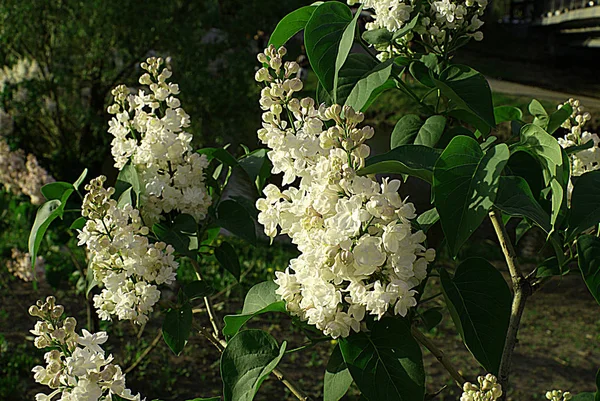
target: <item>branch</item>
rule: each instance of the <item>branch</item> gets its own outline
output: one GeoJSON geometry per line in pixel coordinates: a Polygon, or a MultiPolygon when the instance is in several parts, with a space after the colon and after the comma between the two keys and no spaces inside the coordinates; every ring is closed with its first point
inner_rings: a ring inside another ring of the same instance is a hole
{"type": "Polygon", "coordinates": [[[134,370],[145,358],[158,344],[162,335],[162,329],[159,329],[157,334],[156,336],[151,343],[144,351],[134,363],[126,369],[124,373],[127,374],[134,370]]]}
{"type": "Polygon", "coordinates": [[[520,323],[527,299],[532,293],[531,283],[524,276],[517,263],[516,254],[507,233],[499,212],[493,209],[488,213],[498,238],[506,260],[510,274],[514,294],[512,303],[510,320],[500,364],[498,377],[499,382],[503,389],[501,400],[505,400],[507,392],[512,356],[517,341],[517,337],[520,323]]]}
{"type": "MultiPolygon", "coordinates": [[[[208,316],[217,339],[220,335],[220,328],[213,308],[212,303],[209,297],[204,297],[203,299],[205,304],[208,316]]],[[[194,258],[190,258],[191,261],[196,273],[198,280],[203,281],[200,273],[200,268],[196,259],[194,258]]]]}
{"type": "Polygon", "coordinates": [[[463,385],[466,381],[458,371],[446,357],[443,351],[439,349],[436,345],[417,329],[412,326],[411,331],[415,339],[426,348],[431,352],[444,367],[455,381],[458,386],[462,389],[463,385]]]}

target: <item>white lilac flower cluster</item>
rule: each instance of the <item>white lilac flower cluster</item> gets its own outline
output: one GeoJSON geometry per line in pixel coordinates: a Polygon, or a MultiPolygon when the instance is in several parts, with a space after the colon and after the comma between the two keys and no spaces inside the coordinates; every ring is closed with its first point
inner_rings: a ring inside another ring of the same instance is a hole
{"type": "Polygon", "coordinates": [[[174,210],[192,215],[198,221],[204,219],[211,200],[204,183],[204,171],[208,164],[207,156],[194,153],[191,146],[192,134],[183,130],[190,125],[190,117],[180,106],[180,101],[176,96],[179,92],[178,84],[167,82],[172,73],[168,68],[162,68],[163,59],[152,57],[140,65],[146,72],[139,79],[140,84],[149,86],[150,92],[140,91],[136,94],[130,94],[127,86],[121,85],[111,91],[116,102],[108,108],[108,112],[115,115],[109,123],[109,131],[114,137],[111,145],[116,168],[121,169],[131,160],[138,173],[143,186],[140,209],[145,223],[150,226],[159,221],[162,213],[168,213],[174,210]]]}
{"type": "Polygon", "coordinates": [[[110,197],[114,194],[114,188],[103,188],[106,177],[101,176],[92,180],[85,188],[88,192],[83,199],[82,214],[88,220],[79,234],[79,245],[86,245],[89,252],[90,266],[96,280],[104,285],[102,292],[94,296],[93,300],[99,317],[104,320],[110,320],[114,316],[124,320],[131,320],[138,324],[144,324],[148,319],[148,314],[160,297],[160,292],[156,286],[162,284],[169,284],[174,281],[178,264],[173,257],[174,248],[162,242],[150,243],[147,237],[149,230],[143,223],[138,210],[129,205],[119,208],[116,201],[110,197]]]}
{"type": "Polygon", "coordinates": [[[547,400],[554,401],[568,401],[572,399],[573,397],[571,393],[569,392],[564,392],[560,390],[554,390],[550,391],[547,391],[545,395],[547,400]]]}
{"type": "Polygon", "coordinates": [[[40,190],[44,185],[55,181],[53,177],[42,167],[40,166],[36,157],[32,154],[25,155],[23,149],[12,150],[4,138],[0,137],[0,184],[3,184],[7,190],[17,194],[22,194],[29,197],[32,204],[37,205],[42,204],[45,199],[40,190]]]}
{"type": "Polygon", "coordinates": [[[101,346],[108,338],[106,332],[100,332],[92,334],[83,328],[81,337],[75,331],[77,323],[75,317],[64,317],[64,306],[55,304],[55,298],[51,296],[44,302],[38,301],[36,305],[30,307],[29,312],[32,316],[40,318],[31,332],[36,336],[34,343],[37,348],[52,348],[43,356],[47,366],[36,365],[32,370],[36,382],[47,386],[54,391],[49,394],[39,393],[35,396],[36,401],[50,401],[54,399],[58,401],[111,401],[115,395],[127,400],[140,401],[140,395],[133,395],[130,390],[126,388],[125,377],[119,365],[114,364],[112,355],[107,356],[101,346]]]}
{"type": "Polygon", "coordinates": [[[36,60],[20,59],[11,67],[5,66],[0,71],[0,92],[3,92],[7,85],[16,85],[26,81],[38,79],[42,76],[40,68],[36,60]]]}
{"type": "Polygon", "coordinates": [[[347,0],[350,5],[362,3],[365,9],[373,9],[373,21],[366,24],[367,30],[380,29],[384,28],[393,33],[403,28],[413,17],[416,7],[421,7],[415,11],[419,14],[416,26],[412,31],[396,40],[392,44],[374,45],[379,52],[378,58],[383,61],[391,57],[409,53],[408,42],[418,37],[428,49],[438,53],[448,51],[447,45],[459,37],[471,37],[478,41],[483,40],[483,34],[480,29],[484,22],[479,19],[483,14],[488,2],[487,0],[446,0],[434,1],[430,3],[413,0],[347,0]]]}
{"type": "Polygon", "coordinates": [[[371,149],[363,142],[372,137],[375,131],[370,127],[357,128],[364,116],[347,107],[333,106],[316,108],[312,98],[297,99],[292,95],[302,89],[302,81],[293,77],[299,66],[293,62],[281,62],[286,48],[275,49],[272,45],[257,57],[265,66],[256,73],[257,81],[264,83],[260,103],[263,110],[263,128],[258,131],[258,138],[270,148],[268,155],[273,164],[273,174],[283,173],[283,191],[274,185],[269,185],[263,190],[266,197],[258,200],[259,220],[268,236],[275,237],[278,231],[289,236],[301,252],[299,257],[292,260],[285,272],[276,272],[277,293],[286,301],[287,310],[334,338],[348,336],[351,330],[359,331],[367,313],[379,319],[389,311],[405,317],[409,308],[416,304],[414,288],[427,276],[427,264],[435,258],[435,251],[421,245],[426,238],[422,231],[412,232],[411,221],[416,217],[414,205],[399,197],[400,180],[378,182],[374,178],[358,176],[355,171],[362,167],[371,149]],[[331,121],[331,126],[327,128],[325,121],[331,121]]]}
{"type": "Polygon", "coordinates": [[[24,281],[29,282],[34,280],[34,278],[40,279],[45,276],[45,259],[41,256],[36,257],[35,265],[32,270],[32,265],[30,253],[24,253],[16,248],[12,248],[11,253],[12,259],[6,263],[7,270],[16,277],[24,281]]]}
{"type": "Polygon", "coordinates": [[[502,394],[502,386],[497,382],[497,378],[491,374],[477,377],[478,385],[467,382],[463,384],[463,393],[461,396],[460,401],[494,401],[499,399],[502,394]]]}

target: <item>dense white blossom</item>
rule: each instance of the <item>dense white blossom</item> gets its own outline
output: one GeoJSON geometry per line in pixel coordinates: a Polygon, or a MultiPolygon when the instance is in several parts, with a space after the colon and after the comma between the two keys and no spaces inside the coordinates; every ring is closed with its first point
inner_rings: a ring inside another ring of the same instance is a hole
{"type": "Polygon", "coordinates": [[[89,252],[89,266],[92,270],[96,280],[104,285],[102,292],[93,298],[99,317],[104,320],[110,320],[113,315],[125,320],[131,320],[138,324],[144,324],[148,319],[148,314],[160,297],[160,292],[156,286],[164,283],[169,284],[174,281],[178,263],[174,260],[173,247],[162,242],[151,243],[148,238],[149,229],[143,224],[138,210],[129,205],[119,208],[116,201],[110,197],[114,194],[114,188],[104,188],[105,177],[101,176],[92,180],[85,188],[88,192],[83,199],[82,214],[88,220],[79,234],[79,245],[86,245],[89,252]]]}
{"type": "Polygon", "coordinates": [[[302,82],[294,77],[299,65],[293,62],[281,62],[286,49],[270,47],[258,56],[258,61],[270,65],[257,71],[256,80],[266,84],[261,93],[260,103],[263,110],[263,127],[258,132],[258,137],[270,149],[268,156],[272,162],[274,174],[283,173],[283,190],[271,184],[264,188],[265,198],[258,199],[259,220],[268,236],[273,237],[279,232],[288,235],[301,252],[300,256],[292,260],[285,272],[276,272],[277,293],[285,300],[288,310],[334,338],[348,336],[351,330],[359,331],[367,313],[378,319],[389,312],[405,316],[409,308],[416,305],[415,288],[426,276],[428,262],[434,259],[436,253],[423,247],[425,236],[422,231],[412,232],[410,221],[416,217],[414,205],[399,196],[400,181],[385,179],[381,184],[371,177],[358,176],[355,171],[363,166],[370,150],[364,142],[375,134],[371,127],[357,127],[363,121],[364,115],[338,105],[316,108],[312,98],[297,99],[292,96],[302,89],[302,82]],[[285,121],[288,114],[293,121],[285,121]],[[328,129],[325,121],[332,121],[328,129]]]}
{"type": "Polygon", "coordinates": [[[139,90],[138,94],[130,94],[129,89],[122,84],[111,91],[116,102],[108,108],[108,112],[115,115],[109,123],[109,131],[114,137],[112,144],[112,154],[117,168],[122,169],[130,160],[138,173],[143,187],[140,208],[145,223],[150,226],[161,219],[161,214],[173,211],[190,214],[198,221],[204,219],[211,200],[204,183],[204,171],[208,164],[207,156],[194,153],[191,146],[192,134],[183,130],[190,125],[190,118],[181,106],[180,101],[176,96],[179,92],[178,85],[167,81],[173,73],[167,68],[162,68],[163,60],[159,58],[150,58],[140,66],[147,71],[139,79],[140,84],[148,86],[150,91],[139,90]]]}
{"type": "Polygon", "coordinates": [[[39,301],[28,310],[31,315],[40,318],[31,332],[35,336],[34,343],[37,348],[52,348],[43,356],[47,366],[36,365],[32,370],[36,382],[47,386],[53,390],[50,394],[38,393],[35,401],[50,401],[54,399],[61,401],[107,401],[112,400],[114,395],[130,400],[140,401],[140,395],[133,395],[130,390],[125,387],[125,376],[119,365],[114,364],[112,355],[107,356],[101,346],[109,339],[105,332],[91,333],[83,329],[83,336],[79,336],[75,331],[77,321],[72,317],[64,317],[64,306],[55,304],[55,297],[49,296],[45,302],[39,301]]]}
{"type": "Polygon", "coordinates": [[[0,92],[4,91],[6,85],[16,85],[26,81],[42,78],[42,74],[39,65],[36,60],[23,59],[19,59],[13,66],[4,66],[0,71],[0,92]]]}
{"type": "Polygon", "coordinates": [[[448,44],[458,37],[471,37],[478,41],[483,40],[483,35],[480,29],[484,22],[479,19],[487,6],[487,0],[445,0],[426,2],[411,0],[347,0],[350,5],[362,2],[364,9],[371,9],[373,13],[373,21],[366,24],[367,30],[386,29],[393,33],[404,28],[417,15],[417,23],[411,31],[388,44],[374,45],[379,52],[378,57],[382,61],[397,55],[405,55],[412,52],[407,45],[410,41],[416,39],[429,49],[438,53],[442,53],[449,50],[448,44]]]}
{"type": "Polygon", "coordinates": [[[477,377],[478,385],[467,382],[463,384],[463,393],[461,396],[460,401],[494,401],[500,398],[502,394],[502,386],[497,382],[497,378],[491,374],[477,377]]]}
{"type": "Polygon", "coordinates": [[[12,259],[6,262],[6,266],[9,272],[20,279],[27,282],[32,281],[36,278],[39,280],[45,276],[45,259],[41,256],[37,256],[36,259],[35,265],[32,270],[31,257],[29,253],[24,253],[16,248],[12,248],[11,253],[12,259]]]}

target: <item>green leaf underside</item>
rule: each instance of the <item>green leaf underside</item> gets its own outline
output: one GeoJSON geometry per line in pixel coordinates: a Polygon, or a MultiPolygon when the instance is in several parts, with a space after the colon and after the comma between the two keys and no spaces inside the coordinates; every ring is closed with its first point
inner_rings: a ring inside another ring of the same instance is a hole
{"type": "Polygon", "coordinates": [[[352,334],[339,342],[343,357],[356,384],[365,398],[372,401],[422,401],[424,397],[424,388],[425,378],[421,350],[419,346],[412,336],[408,322],[395,318],[385,318],[380,321],[374,323],[370,333],[361,332],[352,334]]]}
{"type": "Polygon", "coordinates": [[[443,291],[452,318],[465,344],[469,350],[478,361],[488,372],[497,375],[503,350],[510,317],[512,298],[511,292],[501,273],[484,258],[471,258],[466,260],[458,266],[452,279],[444,269],[439,272],[443,291]]]}
{"type": "Polygon", "coordinates": [[[193,300],[210,296],[214,293],[214,289],[207,284],[205,280],[199,281],[201,280],[197,280],[189,283],[184,286],[184,292],[190,301],[193,300]]]}
{"type": "Polygon", "coordinates": [[[358,81],[350,93],[345,101],[345,105],[352,107],[356,111],[362,110],[369,100],[374,92],[383,85],[385,84],[390,76],[393,61],[391,59],[378,65],[365,76],[358,81]]]}
{"type": "Polygon", "coordinates": [[[474,139],[464,136],[456,136],[449,144],[439,158],[435,166],[433,174],[433,186],[434,204],[440,216],[441,224],[447,240],[451,255],[456,256],[460,248],[464,243],[479,226],[495,201],[500,175],[509,157],[508,147],[504,144],[497,145],[484,154],[479,145],[474,139]]]}
{"type": "Polygon", "coordinates": [[[224,386],[224,401],[252,401],[262,383],[277,365],[285,353],[286,341],[279,347],[275,339],[269,334],[260,330],[246,330],[239,333],[229,341],[221,357],[221,374],[224,386]]]}
{"type": "Polygon", "coordinates": [[[273,45],[277,49],[282,46],[297,33],[304,29],[307,23],[313,14],[317,6],[313,5],[302,7],[290,13],[280,20],[269,39],[269,45],[273,45]]]}
{"type": "Polygon", "coordinates": [[[519,108],[512,106],[499,106],[494,108],[494,115],[496,124],[500,124],[504,122],[515,121],[522,120],[523,116],[522,112],[519,108]]]}
{"type": "Polygon", "coordinates": [[[432,182],[433,174],[433,168],[441,152],[440,150],[420,145],[401,145],[385,154],[373,157],[367,159],[365,167],[357,172],[360,175],[384,173],[407,174],[424,180],[428,182],[432,182]]]}
{"type": "Polygon", "coordinates": [[[334,349],[327,364],[324,379],[324,390],[323,401],[339,401],[347,392],[353,380],[344,360],[338,343],[334,349]]]}
{"type": "Polygon", "coordinates": [[[267,155],[268,151],[267,149],[257,149],[238,161],[239,164],[246,173],[250,179],[255,185],[260,195],[265,184],[271,173],[272,164],[267,155]]]}
{"type": "Polygon", "coordinates": [[[592,235],[582,235],[577,241],[578,265],[587,286],[590,292],[600,305],[600,239],[592,235]]]}
{"type": "Polygon", "coordinates": [[[537,201],[534,197],[528,184],[522,177],[514,176],[504,176],[500,178],[499,188],[496,199],[495,204],[498,208],[508,215],[525,217],[530,219],[534,222],[547,233],[551,232],[550,217],[537,201]]]}
{"type": "Polygon", "coordinates": [[[190,334],[191,330],[193,316],[191,307],[189,304],[185,304],[180,308],[170,309],[167,313],[164,320],[162,329],[165,342],[176,355],[180,354],[184,347],[190,334]]]}
{"type": "Polygon", "coordinates": [[[238,257],[234,247],[227,242],[222,242],[220,246],[215,249],[214,254],[217,260],[221,266],[232,274],[238,282],[240,279],[241,269],[238,257]]]}
{"type": "Polygon", "coordinates": [[[429,230],[429,228],[435,224],[439,221],[439,214],[435,208],[433,208],[428,210],[420,214],[417,218],[417,222],[421,230],[425,233],[429,230]]]}
{"type": "Polygon", "coordinates": [[[254,222],[246,209],[239,203],[232,199],[228,199],[221,202],[218,208],[218,217],[217,224],[241,238],[253,244],[256,242],[256,234],[254,222]]]}
{"type": "Polygon", "coordinates": [[[257,315],[269,312],[277,312],[286,313],[285,302],[281,300],[280,296],[275,293],[278,286],[274,281],[265,281],[254,286],[249,290],[246,296],[241,314],[224,316],[225,325],[223,329],[224,335],[229,336],[233,335],[238,332],[241,327],[249,320],[257,315]]]}
{"type": "Polygon", "coordinates": [[[575,182],[572,194],[570,212],[568,221],[569,223],[569,238],[573,239],[575,235],[580,233],[591,227],[596,226],[600,221],[600,171],[591,171],[580,176],[575,182]]]}
{"type": "Polygon", "coordinates": [[[550,115],[546,131],[550,134],[552,134],[568,119],[569,119],[573,111],[572,107],[568,104],[565,104],[559,109],[551,115],[550,115]]]}

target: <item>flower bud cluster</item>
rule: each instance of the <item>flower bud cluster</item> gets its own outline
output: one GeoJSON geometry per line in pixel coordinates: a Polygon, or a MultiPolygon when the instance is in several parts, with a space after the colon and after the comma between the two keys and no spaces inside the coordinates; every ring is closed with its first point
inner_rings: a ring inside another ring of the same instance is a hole
{"type": "Polygon", "coordinates": [[[499,399],[502,394],[502,386],[497,382],[497,378],[493,374],[488,374],[485,376],[481,376],[477,377],[478,385],[467,382],[463,385],[463,393],[461,396],[460,401],[494,401],[499,399]]]}
{"type": "Polygon", "coordinates": [[[374,178],[358,176],[355,171],[363,166],[370,150],[364,142],[375,134],[371,127],[358,128],[364,117],[362,113],[337,105],[316,108],[312,98],[296,99],[289,72],[294,66],[281,68],[281,61],[271,62],[285,51],[271,47],[258,57],[268,68],[256,78],[267,85],[261,94],[260,104],[263,109],[263,127],[258,132],[259,139],[270,148],[268,155],[273,164],[273,174],[283,173],[283,190],[271,184],[264,188],[265,198],[258,199],[259,220],[269,237],[275,237],[278,231],[289,236],[302,254],[292,261],[285,272],[276,272],[277,293],[286,301],[287,310],[335,338],[348,336],[351,330],[359,331],[367,313],[379,319],[388,312],[405,316],[409,308],[416,304],[414,289],[427,274],[427,264],[435,258],[435,252],[422,246],[425,236],[422,231],[412,232],[411,221],[416,217],[414,205],[399,197],[400,180],[377,182],[374,178]],[[329,128],[324,124],[331,121],[329,128]]]}
{"type": "Polygon", "coordinates": [[[7,85],[17,85],[25,81],[37,79],[42,77],[41,71],[39,65],[36,60],[20,59],[11,67],[6,66],[2,69],[0,69],[0,92],[3,92],[7,85]]]}
{"type": "Polygon", "coordinates": [[[105,356],[105,351],[100,347],[109,339],[105,331],[92,334],[83,328],[81,337],[75,331],[77,322],[74,317],[64,317],[64,306],[56,304],[55,298],[51,296],[46,298],[45,302],[39,301],[28,310],[31,315],[40,318],[31,333],[35,335],[34,345],[38,348],[52,348],[43,356],[47,366],[36,365],[32,370],[36,382],[47,386],[54,390],[51,394],[38,393],[35,401],[50,401],[55,398],[61,401],[76,401],[85,400],[90,401],[111,400],[113,395],[119,396],[127,400],[140,400],[140,395],[133,395],[130,390],[125,387],[125,377],[119,365],[114,364],[112,355],[105,356]]]}
{"type": "Polygon", "coordinates": [[[6,189],[17,195],[22,194],[29,197],[32,204],[37,205],[41,204],[46,200],[41,192],[41,187],[56,180],[43,168],[39,164],[37,158],[32,154],[25,155],[23,149],[12,150],[4,138],[0,137],[0,183],[4,185],[6,189]]]}
{"type": "Polygon", "coordinates": [[[152,57],[140,65],[146,72],[139,79],[140,84],[148,86],[149,92],[141,90],[136,94],[130,94],[128,88],[123,85],[114,88],[112,92],[115,103],[108,108],[108,112],[115,115],[109,123],[109,131],[114,137],[112,144],[112,154],[117,168],[121,169],[131,160],[139,175],[143,188],[140,207],[145,223],[150,226],[159,221],[163,213],[168,213],[174,210],[192,215],[198,221],[204,219],[211,200],[204,183],[204,171],[208,164],[208,157],[193,152],[191,147],[192,135],[184,130],[190,123],[190,117],[183,109],[179,100],[176,96],[179,92],[178,85],[167,81],[173,73],[167,68],[162,68],[164,59],[152,57]]]}
{"type": "Polygon", "coordinates": [[[572,399],[573,397],[570,392],[564,392],[560,390],[553,390],[552,391],[548,391],[545,395],[547,400],[554,401],[568,401],[572,399]]]}
{"type": "Polygon", "coordinates": [[[89,266],[92,270],[96,280],[104,285],[102,292],[93,298],[98,315],[102,320],[110,320],[114,315],[123,320],[131,320],[138,324],[144,324],[148,319],[148,314],[160,297],[160,292],[156,286],[162,284],[169,284],[174,281],[178,264],[173,257],[174,248],[162,242],[150,243],[147,237],[149,230],[143,223],[138,210],[129,205],[119,208],[116,201],[110,197],[114,194],[114,188],[103,188],[106,177],[101,176],[92,180],[85,188],[88,192],[83,199],[82,215],[88,219],[83,229],[78,231],[79,245],[86,245],[89,252],[89,266]]]}
{"type": "Polygon", "coordinates": [[[45,259],[41,256],[37,256],[34,268],[32,269],[31,257],[29,253],[24,253],[16,248],[12,248],[11,252],[12,254],[12,260],[9,260],[6,264],[8,271],[21,280],[28,282],[33,281],[36,276],[39,279],[45,276],[45,259]]]}
{"type": "Polygon", "coordinates": [[[424,42],[428,48],[440,53],[450,50],[444,47],[453,40],[461,36],[471,37],[478,41],[483,40],[483,33],[479,30],[484,23],[478,18],[482,16],[487,5],[487,0],[444,0],[428,2],[423,2],[411,0],[347,0],[350,5],[362,3],[365,9],[373,9],[373,21],[366,24],[367,30],[380,29],[384,28],[393,33],[401,29],[412,20],[416,11],[419,15],[416,27],[411,31],[389,44],[376,45],[375,48],[380,52],[378,58],[383,61],[395,56],[409,54],[408,42],[414,39],[424,42]]]}

